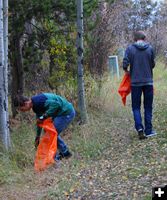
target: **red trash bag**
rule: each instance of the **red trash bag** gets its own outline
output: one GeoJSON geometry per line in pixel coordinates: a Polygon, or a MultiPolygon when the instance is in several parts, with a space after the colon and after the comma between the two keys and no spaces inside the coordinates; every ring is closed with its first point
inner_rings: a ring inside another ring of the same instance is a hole
{"type": "Polygon", "coordinates": [[[44,129],[44,135],[42,136],[36,152],[34,164],[34,167],[36,171],[41,171],[47,168],[49,165],[54,163],[54,157],[56,153],[57,149],[57,135],[58,135],[56,130],[54,126],[51,118],[45,119],[42,123],[38,124],[38,126],[44,129]]]}
{"type": "Polygon", "coordinates": [[[122,98],[122,101],[125,107],[126,104],[126,98],[129,94],[131,91],[131,84],[130,75],[129,73],[125,73],[118,89],[118,92],[122,98]]]}

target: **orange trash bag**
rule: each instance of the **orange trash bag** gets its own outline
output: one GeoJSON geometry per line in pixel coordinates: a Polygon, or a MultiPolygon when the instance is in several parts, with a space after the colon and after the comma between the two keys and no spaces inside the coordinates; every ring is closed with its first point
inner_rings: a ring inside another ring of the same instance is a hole
{"type": "Polygon", "coordinates": [[[44,129],[44,135],[42,136],[36,152],[34,164],[34,167],[36,171],[41,171],[47,168],[49,165],[54,163],[54,157],[56,153],[57,149],[57,135],[58,135],[56,130],[54,126],[51,118],[45,119],[42,123],[38,124],[38,126],[44,129]]]}
{"type": "Polygon", "coordinates": [[[131,91],[131,84],[130,75],[129,73],[125,73],[118,89],[118,92],[122,98],[122,101],[125,107],[126,104],[126,98],[129,94],[131,91]]]}

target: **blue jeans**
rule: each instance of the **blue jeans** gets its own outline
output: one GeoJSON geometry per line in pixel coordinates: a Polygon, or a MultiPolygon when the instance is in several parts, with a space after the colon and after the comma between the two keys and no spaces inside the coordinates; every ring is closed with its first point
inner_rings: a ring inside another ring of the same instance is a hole
{"type": "Polygon", "coordinates": [[[131,89],[132,107],[133,114],[135,123],[135,127],[137,131],[140,129],[144,130],[146,135],[151,133],[152,131],[152,114],[153,96],[153,85],[146,85],[142,86],[132,86],[131,89]],[[143,127],[141,113],[141,98],[143,92],[144,115],[144,120],[145,128],[143,127]]]}
{"type": "Polygon", "coordinates": [[[55,118],[54,118],[53,122],[56,129],[58,133],[57,143],[58,147],[58,149],[61,153],[65,153],[68,149],[67,145],[65,143],[61,137],[60,138],[60,133],[67,128],[67,127],[74,118],[75,116],[75,110],[73,110],[70,114],[62,116],[58,116],[55,118]]]}

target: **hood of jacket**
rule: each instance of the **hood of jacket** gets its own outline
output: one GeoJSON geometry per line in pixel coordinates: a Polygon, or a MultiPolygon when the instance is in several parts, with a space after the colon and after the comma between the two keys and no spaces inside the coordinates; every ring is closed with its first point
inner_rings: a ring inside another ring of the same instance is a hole
{"type": "Polygon", "coordinates": [[[147,49],[149,46],[149,44],[143,41],[138,41],[134,43],[133,46],[134,46],[138,49],[143,50],[147,49]]]}

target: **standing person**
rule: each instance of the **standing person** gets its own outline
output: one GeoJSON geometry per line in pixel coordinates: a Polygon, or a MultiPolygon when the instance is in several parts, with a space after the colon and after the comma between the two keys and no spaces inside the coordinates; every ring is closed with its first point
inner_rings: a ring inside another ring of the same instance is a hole
{"type": "Polygon", "coordinates": [[[123,59],[123,68],[125,72],[126,73],[130,73],[131,81],[131,92],[132,108],[134,119],[135,124],[135,128],[138,133],[139,139],[144,139],[150,136],[152,136],[156,135],[156,133],[152,128],[152,117],[153,95],[153,69],[155,65],[154,57],[154,53],[153,49],[151,45],[145,41],[146,37],[145,33],[142,31],[138,31],[134,33],[134,43],[128,46],[125,52],[125,55],[123,59]],[[144,123],[145,127],[143,126],[141,114],[141,97],[143,93],[144,115],[144,123]]]}
{"type": "MultiPolygon", "coordinates": [[[[59,153],[56,154],[55,159],[55,160],[59,160],[64,157],[64,158],[68,158],[72,156],[72,155],[67,146],[63,140],[60,136],[60,134],[63,130],[67,128],[67,127],[74,118],[75,116],[75,111],[73,105],[64,98],[58,95],[51,93],[41,93],[30,98],[24,97],[26,96],[19,95],[15,98],[14,103],[15,107],[18,107],[19,110],[23,112],[29,111],[32,109],[35,114],[36,112],[36,117],[39,123],[40,122],[49,117],[51,117],[53,121],[53,123],[57,131],[58,135],[57,142],[59,153]]],[[[37,131],[35,139],[35,148],[39,145],[42,127],[41,129],[38,125],[37,127],[37,131]]]]}

